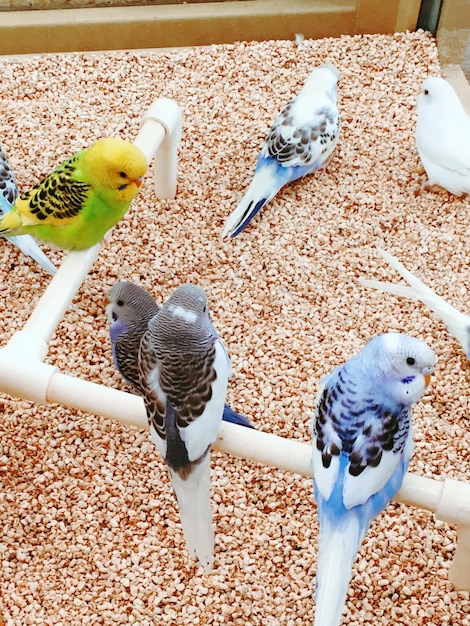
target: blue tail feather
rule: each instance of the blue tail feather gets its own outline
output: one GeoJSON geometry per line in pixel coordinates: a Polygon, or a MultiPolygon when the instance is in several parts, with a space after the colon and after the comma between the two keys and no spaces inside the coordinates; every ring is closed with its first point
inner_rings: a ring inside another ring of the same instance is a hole
{"type": "Polygon", "coordinates": [[[240,414],[234,411],[229,405],[225,404],[224,407],[223,417],[223,421],[229,422],[235,424],[248,428],[255,428],[251,422],[247,418],[240,414]]]}

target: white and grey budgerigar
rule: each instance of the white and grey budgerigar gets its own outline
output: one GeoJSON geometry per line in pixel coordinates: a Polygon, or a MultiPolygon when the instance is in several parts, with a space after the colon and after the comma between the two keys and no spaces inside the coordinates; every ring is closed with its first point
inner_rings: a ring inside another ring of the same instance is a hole
{"type": "Polygon", "coordinates": [[[272,126],[265,141],[258,159],[253,179],[240,203],[228,218],[223,231],[223,236],[235,237],[244,229],[265,204],[271,200],[284,185],[327,166],[339,138],[339,115],[337,105],[338,81],[341,73],[332,65],[326,63],[316,68],[309,76],[299,94],[284,107],[272,126]]]}
{"type": "Polygon", "coordinates": [[[139,351],[140,384],[150,424],[151,438],[166,461],[178,503],[186,543],[191,556],[197,558],[201,566],[209,570],[213,565],[214,534],[210,496],[210,447],[217,437],[223,414],[228,381],[231,374],[231,365],[225,348],[210,319],[205,292],[199,286],[188,284],[176,289],[148,324],[148,328],[141,341],[139,351]]]}
{"type": "MultiPolygon", "coordinates": [[[[144,394],[138,363],[138,357],[141,340],[148,328],[149,321],[157,314],[160,308],[154,299],[147,291],[137,284],[127,281],[119,281],[113,285],[107,296],[108,302],[107,311],[112,351],[114,364],[122,376],[134,389],[136,393],[140,395],[144,394]]],[[[229,405],[224,404],[223,421],[249,428],[255,428],[249,419],[233,410],[229,405]]]]}
{"type": "MultiPolygon", "coordinates": [[[[12,208],[16,199],[19,195],[16,178],[4,151],[0,146],[0,216],[9,212],[12,208]]],[[[7,237],[9,241],[21,250],[24,254],[28,256],[38,263],[45,271],[52,275],[56,274],[56,268],[48,258],[42,251],[34,240],[30,235],[23,235],[7,237]]]]}
{"type": "Polygon", "coordinates": [[[397,258],[385,251],[379,248],[378,251],[389,264],[394,269],[407,281],[409,285],[391,283],[360,278],[360,282],[364,285],[387,293],[420,301],[425,304],[436,314],[441,318],[449,331],[459,342],[466,356],[470,359],[470,316],[461,312],[439,296],[399,262],[397,258]]]}
{"type": "Polygon", "coordinates": [[[338,626],[340,623],[354,560],[363,538],[373,520],[386,506],[400,489],[413,449],[411,407],[423,394],[435,365],[436,357],[430,347],[422,341],[400,333],[387,333],[374,337],[357,354],[335,369],[324,379],[314,418],[312,463],[314,475],[314,492],[318,507],[320,529],[316,581],[316,594],[315,626],[338,626]]]}
{"type": "Polygon", "coordinates": [[[420,157],[428,178],[427,188],[437,185],[458,196],[470,193],[470,119],[463,107],[454,89],[445,79],[437,77],[429,77],[424,80],[417,105],[416,144],[420,157]]]}

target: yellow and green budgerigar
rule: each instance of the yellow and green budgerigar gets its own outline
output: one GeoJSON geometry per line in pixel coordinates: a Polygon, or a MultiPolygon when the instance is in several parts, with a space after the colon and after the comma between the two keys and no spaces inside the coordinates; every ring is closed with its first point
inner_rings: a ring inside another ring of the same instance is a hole
{"type": "Polygon", "coordinates": [[[123,217],[140,188],[147,166],[147,159],[139,148],[130,142],[117,138],[101,138],[89,147],[77,153],[65,161],[43,180],[17,198],[11,210],[0,218],[0,237],[29,234],[64,250],[83,250],[95,245],[123,217]]]}

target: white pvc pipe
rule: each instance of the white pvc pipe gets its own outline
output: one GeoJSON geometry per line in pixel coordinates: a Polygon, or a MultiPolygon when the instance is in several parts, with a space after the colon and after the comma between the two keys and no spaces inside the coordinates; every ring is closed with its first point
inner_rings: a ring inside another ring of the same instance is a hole
{"type": "MultiPolygon", "coordinates": [[[[260,431],[222,422],[217,439],[212,448],[231,455],[308,477],[313,477],[311,462],[311,445],[260,431]]],[[[106,417],[139,428],[148,428],[147,416],[142,398],[138,396],[62,374],[56,372],[51,378],[47,395],[47,402],[56,402],[75,409],[106,417]]],[[[449,479],[438,481],[408,473],[405,477],[402,488],[395,500],[434,512],[439,519],[450,523],[470,525],[470,484],[449,479]]]]}
{"type": "MultiPolygon", "coordinates": [[[[2,390],[11,395],[43,403],[58,403],[71,408],[102,416],[139,428],[148,428],[145,406],[141,397],[60,373],[51,365],[32,361],[20,362],[5,358],[10,346],[0,351],[0,379],[2,383],[2,390]]],[[[309,477],[313,476],[311,461],[311,445],[279,437],[272,434],[223,422],[213,448],[237,457],[309,477]]],[[[436,517],[449,523],[470,527],[470,484],[450,479],[438,481],[408,473],[395,500],[437,513],[436,517]]]]}
{"type": "MultiPolygon", "coordinates": [[[[39,367],[47,354],[48,344],[57,327],[97,257],[103,245],[101,242],[90,249],[78,252],[70,252],[65,258],[57,272],[49,284],[22,330],[15,333],[6,347],[0,350],[0,390],[15,396],[45,404],[47,391],[52,375],[57,372],[53,366],[39,367]],[[29,383],[24,389],[21,383],[21,379],[26,379],[29,383]]],[[[175,101],[166,98],[160,98],[153,103],[143,115],[140,131],[134,142],[144,153],[149,164],[155,157],[155,189],[158,197],[174,197],[176,190],[177,160],[177,149],[181,136],[182,121],[180,108],[175,101]]]]}
{"type": "Polygon", "coordinates": [[[160,98],[153,103],[143,115],[140,131],[134,143],[144,152],[149,162],[155,155],[154,168],[154,178],[155,192],[158,198],[163,199],[175,198],[177,185],[177,152],[182,132],[182,117],[181,110],[175,101],[168,98],[160,98]]]}
{"type": "Polygon", "coordinates": [[[35,335],[47,344],[52,336],[70,304],[99,254],[103,244],[99,243],[91,248],[78,252],[71,252],[67,255],[36,306],[21,332],[27,332],[35,335]]]}
{"type": "Polygon", "coordinates": [[[458,539],[457,546],[449,571],[449,580],[457,590],[470,590],[470,525],[464,526],[463,524],[457,526],[457,535],[458,539]]]}

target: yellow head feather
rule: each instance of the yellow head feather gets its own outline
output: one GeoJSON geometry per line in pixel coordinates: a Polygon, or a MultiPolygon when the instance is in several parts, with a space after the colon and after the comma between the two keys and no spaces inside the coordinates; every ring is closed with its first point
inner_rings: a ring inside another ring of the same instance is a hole
{"type": "Polygon", "coordinates": [[[83,157],[82,170],[85,177],[94,187],[106,187],[119,194],[123,200],[129,192],[132,198],[137,191],[135,186],[140,187],[142,177],[147,169],[147,161],[141,150],[130,142],[116,138],[103,138],[98,140],[88,149],[84,153],[83,157]]]}

